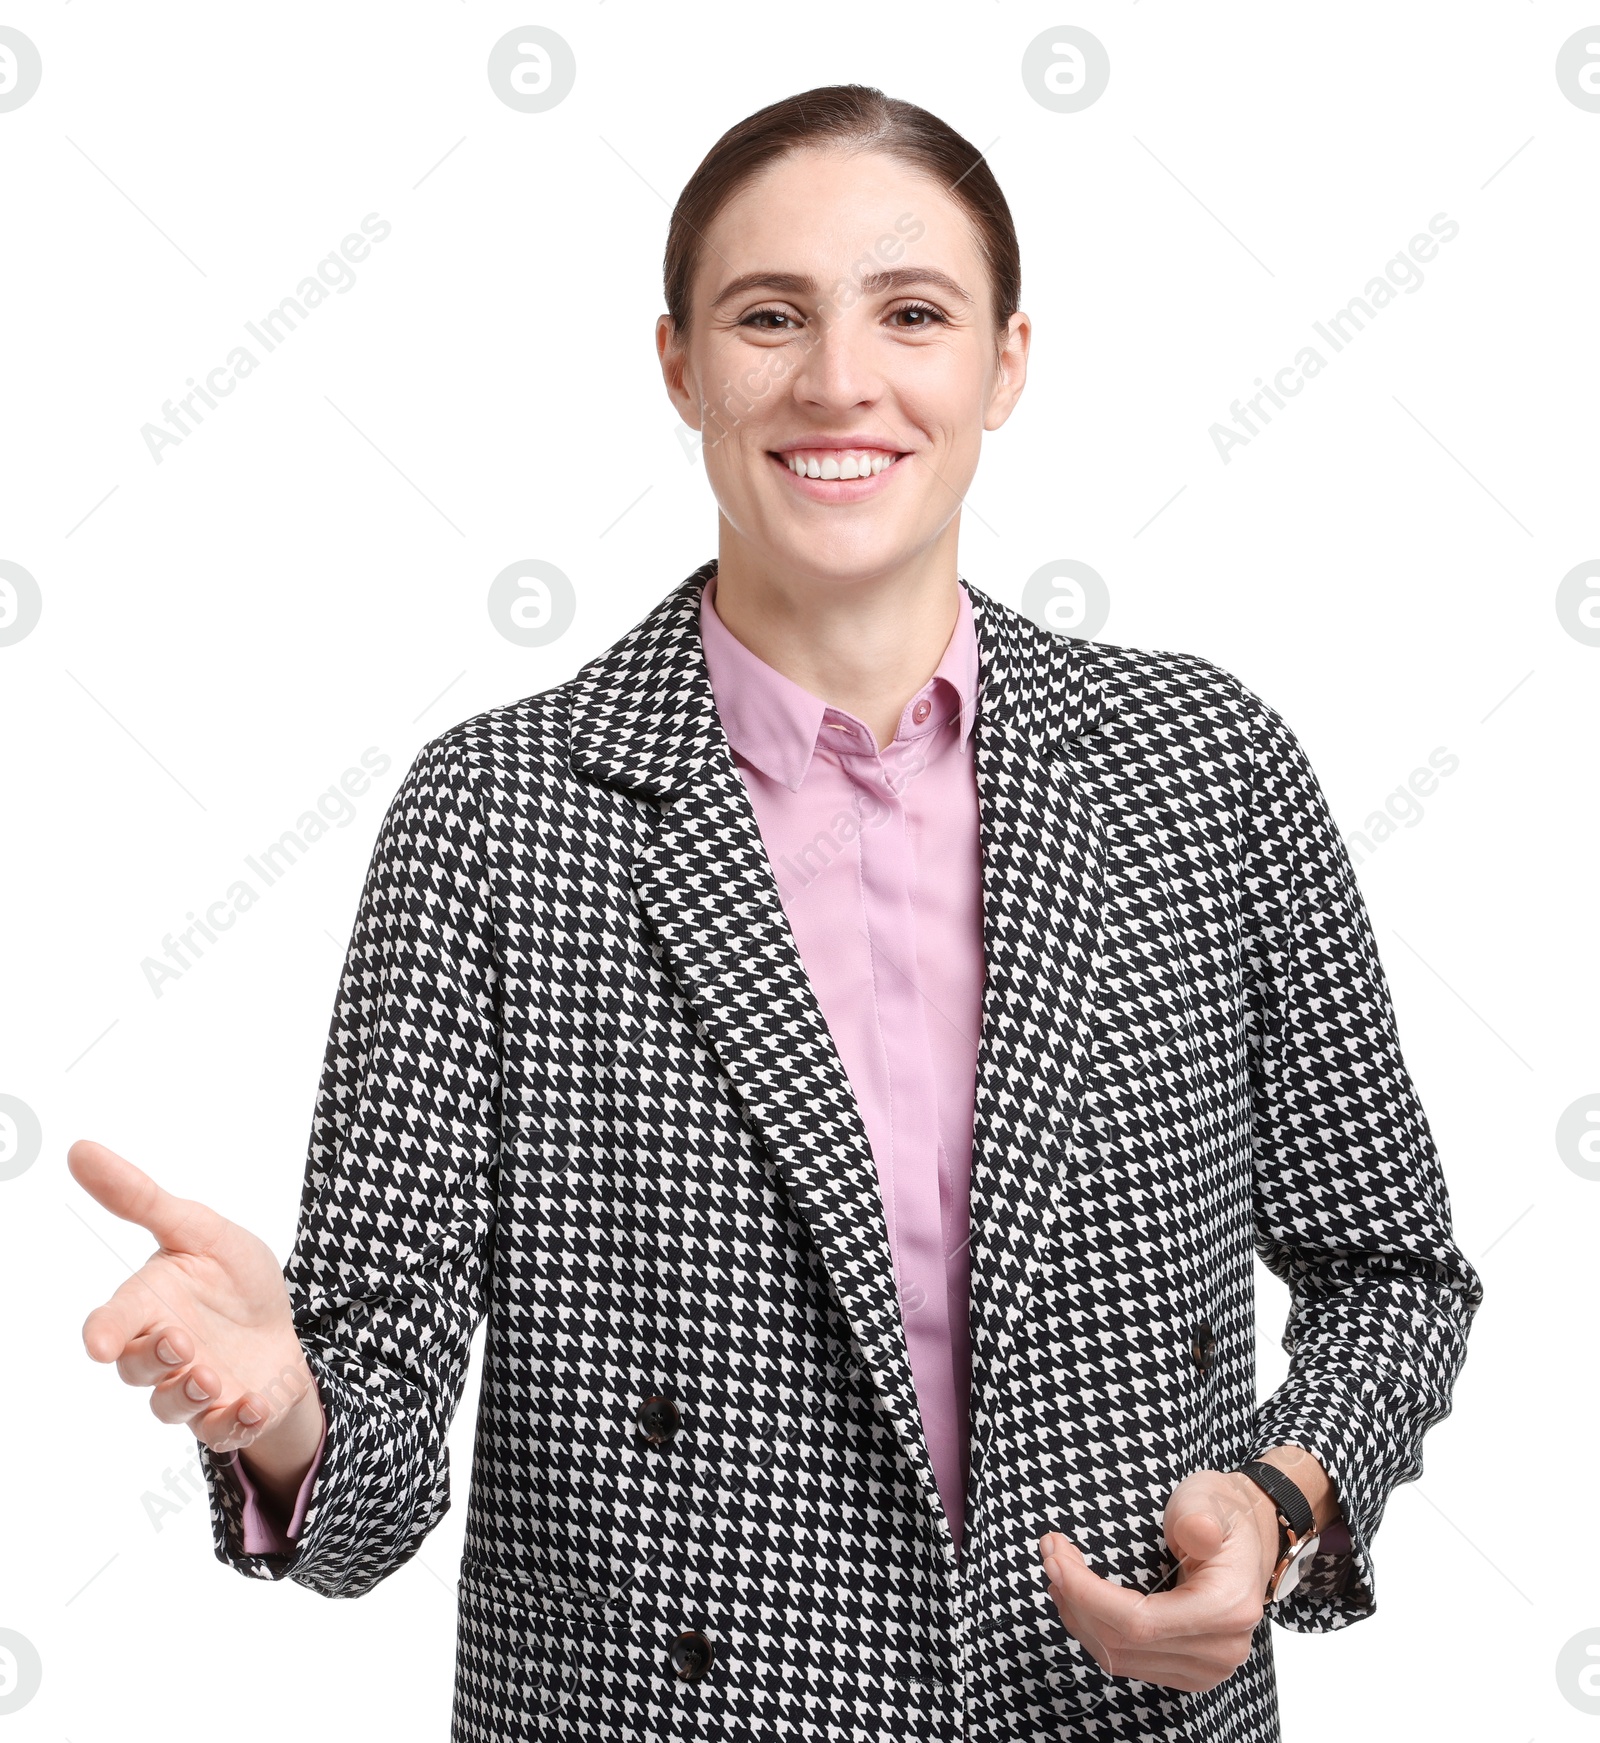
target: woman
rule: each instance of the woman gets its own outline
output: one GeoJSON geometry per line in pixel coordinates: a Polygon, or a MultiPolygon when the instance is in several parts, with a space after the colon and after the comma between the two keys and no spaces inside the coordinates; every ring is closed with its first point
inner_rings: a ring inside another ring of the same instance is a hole
{"type": "Polygon", "coordinates": [[[455,1737],[1276,1738],[1271,1619],[1311,1633],[1347,1626],[1374,1610],[1371,1543],[1391,1487],[1419,1475],[1422,1434],[1446,1412],[1482,1284],[1455,1244],[1435,1146],[1404,1065],[1371,929],[1319,786],[1283,718],[1204,658],[1071,640],[1039,628],[957,574],[959,511],[982,445],[1022,392],[1029,339],[1009,210],[982,157],[938,119],[863,86],[810,91],[751,115],[712,148],[673,212],[658,352],[672,402],[699,432],[720,512],[718,553],[564,685],[462,722],[419,753],[383,823],[343,972],[287,1281],[257,1239],[88,1141],[69,1152],[79,1182],[157,1236],[161,1251],[85,1323],[85,1345],[201,1440],[220,1558],[247,1574],[355,1596],[408,1559],[448,1505],[444,1443],[476,1325],[489,1322],[459,1604],[455,1737]],[[1291,1286],[1289,1378],[1255,1401],[1253,1254],[1291,1286]]]}

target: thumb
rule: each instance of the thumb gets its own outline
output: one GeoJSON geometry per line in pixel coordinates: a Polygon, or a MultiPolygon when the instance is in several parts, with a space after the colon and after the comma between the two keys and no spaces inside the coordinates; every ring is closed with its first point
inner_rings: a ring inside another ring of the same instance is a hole
{"type": "Polygon", "coordinates": [[[67,1150],[69,1171],[90,1196],[116,1216],[147,1229],[164,1249],[194,1253],[205,1252],[224,1226],[224,1219],[202,1204],[173,1195],[129,1161],[99,1142],[80,1138],[67,1150]]]}
{"type": "Polygon", "coordinates": [[[1164,1523],[1167,1544],[1181,1564],[1208,1562],[1220,1553],[1235,1524],[1239,1506],[1233,1498],[1197,1477],[1192,1477],[1179,1484],[1165,1510],[1164,1523]]]}

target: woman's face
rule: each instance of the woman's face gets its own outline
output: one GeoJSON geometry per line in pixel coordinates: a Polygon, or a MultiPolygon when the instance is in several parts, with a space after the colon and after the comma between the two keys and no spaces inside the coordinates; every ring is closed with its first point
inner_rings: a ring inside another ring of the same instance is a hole
{"type": "Polygon", "coordinates": [[[699,431],[712,490],[735,538],[783,573],[867,577],[912,565],[954,520],[978,464],[982,432],[1004,423],[1024,384],[1029,329],[1025,315],[1014,315],[998,359],[988,274],[961,206],[937,184],[885,154],[808,149],[768,167],[725,205],[704,240],[693,288],[689,336],[681,343],[666,315],[658,322],[657,343],[670,395],[687,422],[699,431]]]}

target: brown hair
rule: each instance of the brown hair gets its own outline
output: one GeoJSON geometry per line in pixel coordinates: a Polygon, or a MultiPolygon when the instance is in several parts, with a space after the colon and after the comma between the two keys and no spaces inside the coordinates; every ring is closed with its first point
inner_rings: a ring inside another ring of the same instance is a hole
{"type": "Polygon", "coordinates": [[[784,155],[810,146],[835,146],[884,152],[939,183],[964,209],[988,269],[998,337],[1018,308],[1020,297],[1020,252],[1009,207],[984,157],[947,123],[913,103],[887,97],[874,86],[846,84],[820,87],[774,102],[731,127],[712,147],[683,188],[670,219],[663,269],[667,311],[680,337],[689,332],[692,284],[705,236],[724,204],[754,175],[784,155]]]}

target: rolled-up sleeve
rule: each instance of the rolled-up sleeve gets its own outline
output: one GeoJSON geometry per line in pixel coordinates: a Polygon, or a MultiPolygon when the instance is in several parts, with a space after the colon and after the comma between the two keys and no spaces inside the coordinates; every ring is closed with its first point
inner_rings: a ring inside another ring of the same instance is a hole
{"type": "Polygon", "coordinates": [[[289,1555],[303,1529],[305,1517],[321,1466],[327,1438],[325,1428],[296,1495],[287,1520],[281,1521],[251,1476],[246,1460],[236,1454],[219,1457],[217,1462],[229,1469],[241,1493],[241,1542],[245,1555],[289,1555]]]}

